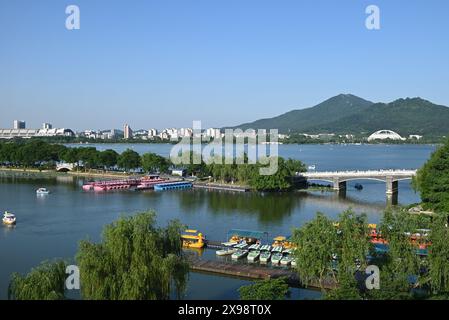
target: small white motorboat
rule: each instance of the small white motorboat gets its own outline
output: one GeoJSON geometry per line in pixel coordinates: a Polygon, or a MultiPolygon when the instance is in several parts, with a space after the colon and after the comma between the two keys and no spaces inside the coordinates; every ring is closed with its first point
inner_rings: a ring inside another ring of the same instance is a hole
{"type": "Polygon", "coordinates": [[[284,255],[280,261],[280,264],[283,265],[287,266],[290,265],[293,259],[291,256],[292,255],[287,254],[289,255],[284,255]]]}
{"type": "Polygon", "coordinates": [[[260,263],[268,263],[270,260],[271,256],[271,252],[269,250],[265,250],[260,253],[260,258],[259,256],[260,263]]]}
{"type": "Polygon", "coordinates": [[[248,261],[250,262],[254,262],[259,259],[260,253],[260,251],[258,250],[251,250],[248,255],[247,258],[248,261]]]}
{"type": "Polygon", "coordinates": [[[232,247],[236,245],[238,243],[236,242],[231,241],[229,242],[223,242],[222,245],[226,247],[232,247]]]}
{"type": "Polygon", "coordinates": [[[272,265],[278,265],[283,257],[282,253],[277,252],[272,254],[271,259],[272,265]]]}
{"type": "Polygon", "coordinates": [[[238,249],[233,248],[229,248],[227,249],[217,250],[216,253],[217,256],[224,256],[231,255],[238,251],[238,249]]]}
{"type": "Polygon", "coordinates": [[[40,188],[36,190],[36,194],[39,195],[46,195],[50,194],[50,191],[48,189],[44,188],[40,188]]]}
{"type": "Polygon", "coordinates": [[[6,225],[12,225],[16,224],[16,216],[13,214],[6,211],[5,212],[3,216],[2,222],[6,225]]]}
{"type": "Polygon", "coordinates": [[[248,255],[248,250],[237,250],[237,252],[233,253],[231,256],[231,257],[233,260],[237,260],[243,258],[248,255]]]}

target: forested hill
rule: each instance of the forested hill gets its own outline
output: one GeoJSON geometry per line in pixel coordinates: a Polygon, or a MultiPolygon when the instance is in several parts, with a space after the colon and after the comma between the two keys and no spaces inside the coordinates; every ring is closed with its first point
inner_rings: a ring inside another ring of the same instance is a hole
{"type": "Polygon", "coordinates": [[[449,107],[437,105],[420,98],[413,98],[399,99],[389,103],[374,103],[350,94],[341,94],[310,108],[294,110],[273,118],[263,119],[233,127],[245,129],[251,128],[256,129],[269,129],[276,128],[282,133],[298,132],[305,133],[369,134],[377,130],[386,129],[393,130],[404,136],[411,134],[415,134],[431,136],[443,136],[449,134],[449,107]]]}

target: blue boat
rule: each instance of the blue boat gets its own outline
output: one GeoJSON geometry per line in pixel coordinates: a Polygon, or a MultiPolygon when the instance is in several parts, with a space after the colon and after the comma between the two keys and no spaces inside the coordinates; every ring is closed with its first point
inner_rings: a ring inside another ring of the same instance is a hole
{"type": "Polygon", "coordinates": [[[179,182],[170,182],[158,184],[154,185],[154,190],[157,191],[173,190],[180,189],[185,189],[193,187],[191,182],[181,181],[177,181],[179,182]]]}

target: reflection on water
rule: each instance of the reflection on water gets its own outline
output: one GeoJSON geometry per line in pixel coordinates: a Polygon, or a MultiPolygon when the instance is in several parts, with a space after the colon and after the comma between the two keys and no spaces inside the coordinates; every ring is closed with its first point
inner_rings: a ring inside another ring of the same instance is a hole
{"type": "MultiPolygon", "coordinates": [[[[54,258],[73,258],[77,250],[78,242],[86,237],[98,242],[104,225],[112,222],[122,215],[131,215],[137,212],[153,209],[158,213],[158,224],[165,225],[169,220],[178,219],[186,225],[202,232],[211,240],[224,241],[229,230],[234,228],[267,231],[270,237],[290,234],[293,228],[298,227],[311,220],[319,210],[332,218],[350,207],[355,211],[366,213],[370,222],[377,223],[386,205],[385,184],[371,181],[357,181],[363,184],[363,190],[357,191],[352,183],[348,183],[345,198],[333,192],[255,193],[237,193],[197,190],[158,192],[139,192],[129,191],[105,193],[84,192],[80,189],[84,180],[67,175],[56,176],[10,177],[0,174],[0,212],[7,210],[16,214],[18,225],[14,228],[0,227],[0,259],[1,263],[0,284],[0,298],[5,298],[10,275],[14,272],[25,272],[42,261],[54,258]],[[36,197],[36,190],[40,187],[47,187],[52,193],[45,197],[36,197]]],[[[280,147],[281,155],[307,159],[306,163],[317,164],[317,170],[380,168],[419,168],[433,149],[431,146],[365,146],[348,147],[334,146],[332,150],[325,146],[301,146],[301,152],[298,146],[280,147]]],[[[249,281],[199,274],[191,274],[186,299],[238,298],[237,288],[249,281]]],[[[419,201],[419,195],[415,194],[407,181],[400,181],[398,203],[407,204],[419,201]]],[[[315,293],[298,291],[294,298],[313,297],[315,293]]],[[[212,249],[201,252],[203,256],[214,255],[212,249]]],[[[166,147],[150,146],[155,149],[166,147]]],[[[143,145],[138,148],[148,148],[143,145]]]]}

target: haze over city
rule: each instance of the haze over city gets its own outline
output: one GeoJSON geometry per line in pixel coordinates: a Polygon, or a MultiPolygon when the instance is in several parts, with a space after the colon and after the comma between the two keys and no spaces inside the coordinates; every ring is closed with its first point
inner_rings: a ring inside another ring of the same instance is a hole
{"type": "Polygon", "coordinates": [[[293,109],[310,107],[338,93],[351,93],[373,101],[389,102],[398,98],[419,96],[440,104],[449,105],[449,45],[445,34],[449,26],[447,1],[434,1],[432,8],[422,1],[408,4],[404,2],[376,1],[380,9],[381,30],[366,30],[365,25],[367,0],[355,4],[344,3],[284,1],[282,5],[268,1],[227,1],[222,3],[206,1],[139,2],[130,7],[124,2],[76,1],[80,9],[81,29],[68,31],[65,27],[67,2],[53,1],[38,2],[12,1],[3,2],[0,12],[0,36],[2,43],[0,54],[0,128],[10,128],[13,119],[25,119],[29,128],[40,128],[44,121],[59,127],[82,129],[122,128],[125,122],[136,128],[190,127],[193,120],[202,120],[204,127],[222,127],[274,116],[293,109]]]}

